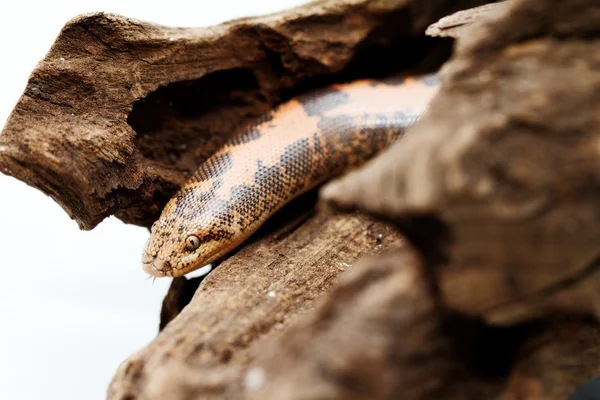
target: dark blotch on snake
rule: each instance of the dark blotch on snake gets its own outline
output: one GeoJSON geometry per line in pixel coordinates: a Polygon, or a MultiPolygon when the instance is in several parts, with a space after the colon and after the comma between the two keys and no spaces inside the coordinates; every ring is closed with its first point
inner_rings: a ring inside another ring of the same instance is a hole
{"type": "Polygon", "coordinates": [[[305,112],[310,116],[318,116],[341,105],[348,104],[350,100],[349,96],[345,92],[331,88],[321,90],[315,93],[301,96],[298,99],[302,105],[305,112]]]}
{"type": "Polygon", "coordinates": [[[199,168],[196,173],[192,176],[191,181],[198,181],[210,179],[221,176],[227,171],[233,167],[233,161],[230,153],[227,152],[215,155],[214,155],[204,162],[199,168]]]}

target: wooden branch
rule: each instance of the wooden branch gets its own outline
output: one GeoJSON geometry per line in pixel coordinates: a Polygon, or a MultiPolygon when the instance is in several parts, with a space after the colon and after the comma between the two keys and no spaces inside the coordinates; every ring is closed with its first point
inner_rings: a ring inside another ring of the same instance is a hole
{"type": "Polygon", "coordinates": [[[486,21],[501,15],[509,4],[508,0],[503,2],[488,4],[470,9],[459,11],[451,15],[445,17],[441,19],[427,28],[426,34],[433,37],[446,37],[457,38],[464,34],[472,24],[486,21]]]}
{"type": "Polygon", "coordinates": [[[271,16],[239,20],[206,29],[169,28],[110,14],[89,14],[75,18],[65,26],[49,52],[32,73],[24,93],[9,118],[0,138],[0,170],[19,179],[51,196],[84,229],[90,229],[112,213],[126,222],[149,226],[167,201],[195,169],[236,131],[286,98],[311,87],[325,84],[342,74],[347,78],[410,68],[440,43],[419,39],[424,29],[444,9],[422,12],[420,25],[412,22],[408,1],[393,2],[358,0],[325,0],[271,16]]]}
{"type": "Polygon", "coordinates": [[[511,399],[568,399],[583,382],[600,375],[600,334],[597,322],[573,319],[559,319],[548,323],[532,327],[526,333],[527,339],[520,347],[515,357],[510,377],[503,392],[504,398],[511,399]]]}
{"type": "MultiPolygon", "coordinates": [[[[485,354],[485,349],[495,348],[509,357],[509,362],[498,359],[494,373],[481,375],[485,368],[470,369],[471,374],[460,381],[465,391],[456,398],[565,399],[582,383],[599,373],[598,316],[600,236],[597,168],[599,155],[596,146],[600,129],[600,72],[598,60],[600,9],[596,1],[561,2],[519,0],[501,8],[493,18],[462,30],[452,59],[443,69],[443,85],[425,117],[387,152],[362,169],[326,186],[321,192],[323,200],[338,208],[363,210],[394,221],[418,248],[427,263],[442,309],[485,323],[494,340],[481,348],[478,341],[471,341],[471,349],[485,354]],[[485,381],[490,389],[501,384],[485,396],[477,393],[478,385],[485,381]],[[563,315],[571,315],[573,320],[564,322],[563,315]],[[541,320],[554,323],[532,323],[541,320]]],[[[452,385],[447,383],[444,395],[418,397],[453,399],[452,385]]],[[[276,376],[292,377],[280,367],[276,376]]],[[[352,361],[359,365],[366,356],[352,361]]],[[[460,340],[452,349],[461,349],[460,340]]],[[[435,377],[445,379],[445,372],[435,377]]],[[[472,328],[462,325],[466,333],[472,328]]]]}
{"type": "Polygon", "coordinates": [[[440,398],[441,390],[446,387],[451,376],[456,379],[460,366],[453,362],[449,341],[441,332],[440,316],[425,269],[408,245],[401,250],[383,257],[364,260],[345,275],[316,311],[286,332],[283,339],[264,343],[255,363],[245,374],[245,398],[254,399],[401,399],[417,399],[440,398]]]}
{"type": "Polygon", "coordinates": [[[596,178],[599,155],[594,144],[599,140],[600,122],[596,116],[600,103],[600,75],[596,58],[600,39],[594,28],[600,21],[597,4],[591,0],[555,5],[539,0],[513,2],[500,17],[475,28],[459,41],[453,60],[445,66],[443,84],[427,115],[404,138],[366,168],[349,175],[325,188],[324,197],[332,203],[344,207],[355,207],[396,220],[422,250],[441,261],[435,271],[445,306],[495,323],[510,324],[536,317],[551,315],[557,311],[595,315],[598,311],[600,239],[600,187],[596,178]],[[419,219],[428,219],[437,230],[429,230],[419,219]]]}
{"type": "MultiPolygon", "coordinates": [[[[228,391],[233,391],[243,377],[243,367],[257,355],[259,344],[267,339],[279,336],[313,307],[315,300],[328,291],[342,271],[352,269],[357,259],[364,254],[377,254],[387,249],[401,246],[402,240],[399,234],[385,224],[376,222],[358,214],[350,216],[319,213],[293,232],[268,232],[264,229],[260,239],[245,247],[218,267],[201,284],[190,304],[164,328],[153,342],[122,364],[109,389],[109,398],[116,399],[131,397],[140,399],[185,398],[194,393],[200,398],[221,398],[228,391]]],[[[291,205],[305,210],[306,197],[291,205]]],[[[279,217],[280,222],[288,221],[289,206],[279,217]]]]}

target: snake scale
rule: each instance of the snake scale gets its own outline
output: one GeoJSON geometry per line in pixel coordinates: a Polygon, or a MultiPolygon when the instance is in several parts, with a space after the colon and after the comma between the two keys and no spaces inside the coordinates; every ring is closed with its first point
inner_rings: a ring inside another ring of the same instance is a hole
{"type": "Polygon", "coordinates": [[[272,215],[289,201],[326,180],[362,164],[393,142],[420,116],[437,90],[438,80],[436,75],[378,80],[360,80],[345,84],[338,84],[294,98],[282,104],[235,136],[223,147],[203,163],[190,179],[166,205],[158,221],[154,223],[142,255],[143,271],[155,277],[180,276],[218,260],[243,242],[272,215]]]}

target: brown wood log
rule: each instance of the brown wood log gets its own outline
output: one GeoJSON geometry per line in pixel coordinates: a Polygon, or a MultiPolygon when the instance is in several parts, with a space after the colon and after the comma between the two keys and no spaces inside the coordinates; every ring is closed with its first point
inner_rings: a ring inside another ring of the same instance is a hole
{"type": "Polygon", "coordinates": [[[426,34],[433,37],[447,37],[456,38],[460,37],[462,33],[469,31],[469,27],[473,24],[482,22],[496,17],[505,11],[505,8],[509,6],[508,1],[502,1],[504,2],[488,4],[457,12],[441,19],[427,28],[426,34]]]}
{"type": "Polygon", "coordinates": [[[519,349],[515,357],[511,370],[511,375],[502,393],[503,399],[512,400],[524,399],[528,400],[541,399],[568,399],[583,382],[600,375],[600,331],[596,321],[590,321],[571,319],[559,320],[541,326],[534,332],[528,334],[528,338],[519,349]]]}
{"type": "MultiPolygon", "coordinates": [[[[319,213],[292,232],[285,230],[266,234],[269,227],[263,230],[263,237],[246,246],[222,264],[203,281],[189,305],[166,326],[152,343],[122,364],[109,389],[109,399],[134,398],[146,399],[189,398],[192,394],[198,398],[220,398],[237,387],[242,377],[243,367],[256,356],[258,345],[268,338],[279,336],[313,307],[315,301],[330,289],[340,272],[352,268],[358,258],[365,253],[376,254],[386,249],[401,246],[402,240],[399,234],[383,223],[377,223],[359,214],[350,216],[319,213]]],[[[305,211],[306,197],[291,205],[305,211]]],[[[289,206],[280,217],[280,222],[285,221],[289,206]]]]}
{"type": "MultiPolygon", "coordinates": [[[[418,61],[431,55],[433,48],[445,47],[441,43],[424,39],[424,28],[451,7],[434,8],[427,2],[347,0],[343,1],[325,0],[271,16],[237,20],[214,27],[201,29],[169,28],[110,14],[90,14],[77,17],[66,24],[47,55],[32,72],[26,88],[0,135],[0,171],[19,179],[51,196],[84,229],[91,229],[108,216],[113,214],[126,222],[147,226],[153,222],[166,202],[196,168],[236,131],[275,105],[299,92],[337,80],[399,71],[414,67],[418,61]]],[[[443,60],[439,58],[424,64],[433,68],[443,60]]]]}
{"type": "Polygon", "coordinates": [[[600,37],[596,28],[600,25],[600,6],[596,1],[554,2],[537,0],[512,2],[495,18],[462,34],[452,59],[445,67],[442,87],[425,117],[397,143],[369,165],[324,188],[322,193],[327,201],[342,207],[357,208],[395,220],[428,257],[437,261],[432,267],[445,307],[498,324],[511,324],[560,312],[597,315],[600,290],[598,270],[600,253],[600,186],[597,177],[600,99],[600,37]]]}
{"type": "Polygon", "coordinates": [[[426,269],[409,245],[400,250],[382,257],[366,259],[343,276],[318,309],[289,330],[278,340],[265,343],[256,361],[246,373],[244,383],[245,397],[252,399],[478,399],[490,398],[494,388],[472,383],[462,365],[457,359],[451,341],[443,332],[443,315],[436,302],[433,288],[426,269]],[[457,381],[462,384],[455,398],[450,386],[457,381]]]}

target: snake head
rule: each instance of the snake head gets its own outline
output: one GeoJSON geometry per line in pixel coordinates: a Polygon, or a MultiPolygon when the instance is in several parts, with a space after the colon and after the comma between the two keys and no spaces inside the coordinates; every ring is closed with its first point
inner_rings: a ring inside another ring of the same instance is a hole
{"type": "Polygon", "coordinates": [[[181,276],[200,268],[216,260],[221,254],[218,242],[203,234],[202,229],[184,229],[175,227],[174,229],[161,221],[157,221],[153,226],[152,233],[145,246],[142,255],[142,267],[144,272],[155,277],[176,277],[181,276]]]}
{"type": "Polygon", "coordinates": [[[232,218],[227,216],[228,209],[215,198],[198,201],[198,187],[181,190],[167,205],[160,217],[152,226],[151,233],[142,253],[142,267],[144,272],[155,277],[175,277],[182,276],[215,261],[230,250],[231,235],[226,228],[225,221],[218,223],[223,218],[232,218]]]}

